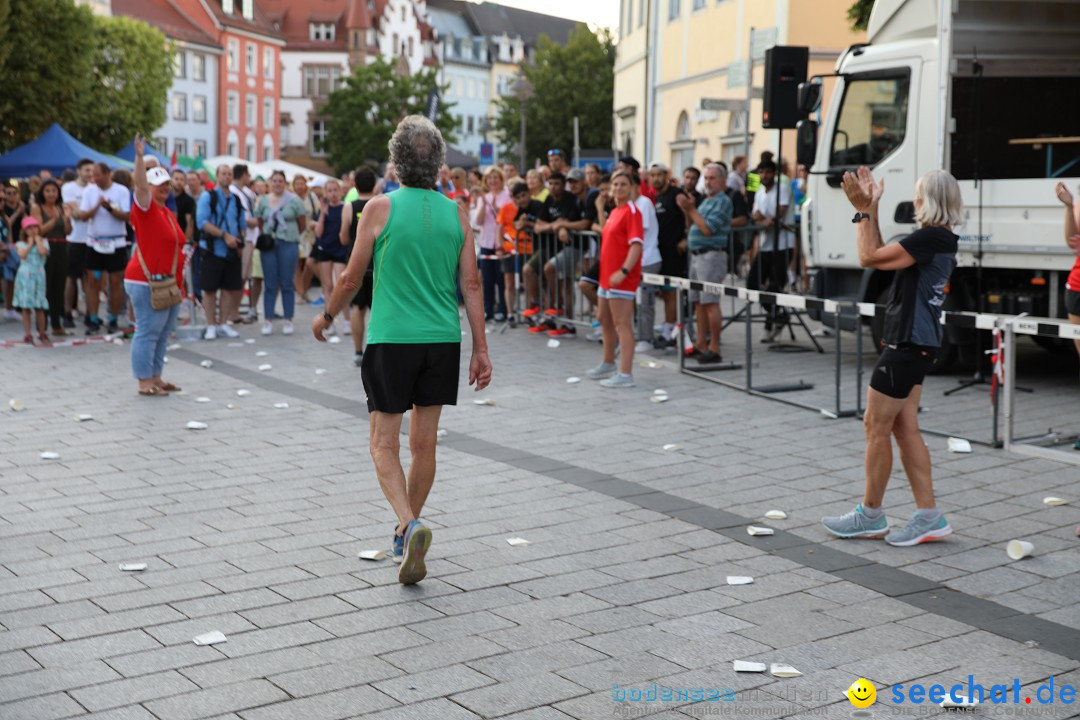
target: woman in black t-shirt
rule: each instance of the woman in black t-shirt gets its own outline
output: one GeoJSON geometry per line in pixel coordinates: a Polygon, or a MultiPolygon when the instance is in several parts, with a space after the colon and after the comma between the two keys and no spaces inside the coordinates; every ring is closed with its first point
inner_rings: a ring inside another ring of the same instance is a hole
{"type": "Polygon", "coordinates": [[[841,537],[882,537],[893,546],[910,546],[948,536],[953,530],[935,505],[929,452],[919,432],[917,417],[923,380],[940,347],[942,336],[940,320],[946,285],[955,266],[958,239],[951,228],[963,220],[961,193],[955,178],[942,169],[928,172],[918,180],[915,190],[915,210],[920,229],[896,243],[884,244],[878,223],[878,208],[885,182],[875,182],[868,168],[860,167],[857,173],[844,173],[843,188],[854,209],[860,266],[895,272],[885,312],[884,348],[871,377],[864,423],[867,441],[865,491],[862,503],[844,516],[822,518],[827,531],[841,537]],[[910,522],[891,532],[881,504],[892,468],[892,436],[896,440],[917,508],[910,522]]]}

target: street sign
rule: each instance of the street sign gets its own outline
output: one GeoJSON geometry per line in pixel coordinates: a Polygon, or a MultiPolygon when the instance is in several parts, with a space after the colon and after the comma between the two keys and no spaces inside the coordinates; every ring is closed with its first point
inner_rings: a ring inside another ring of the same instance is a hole
{"type": "Polygon", "coordinates": [[[749,71],[749,60],[738,60],[731,63],[728,68],[727,79],[727,84],[728,88],[739,88],[746,87],[748,81],[749,71]]]}
{"type": "Polygon", "coordinates": [[[737,112],[745,111],[746,99],[705,98],[701,98],[700,104],[701,110],[737,112]]]}
{"type": "Polygon", "coordinates": [[[777,44],[778,32],[776,26],[768,28],[753,29],[751,33],[750,43],[751,49],[750,53],[751,57],[754,61],[762,61],[765,56],[765,51],[769,48],[777,44]]]}
{"type": "Polygon", "coordinates": [[[483,142],[480,146],[480,165],[494,165],[494,151],[493,144],[489,142],[483,142]]]}

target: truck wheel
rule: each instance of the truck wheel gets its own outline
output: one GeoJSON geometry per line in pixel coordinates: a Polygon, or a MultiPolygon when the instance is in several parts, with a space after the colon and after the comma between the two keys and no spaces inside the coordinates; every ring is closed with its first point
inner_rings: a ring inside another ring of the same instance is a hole
{"type": "MultiPolygon", "coordinates": [[[[939,374],[948,371],[956,361],[958,356],[958,349],[945,334],[942,339],[942,344],[937,359],[928,374],[939,374]]],[[[882,347],[884,328],[884,317],[876,314],[871,323],[871,332],[875,351],[880,354],[882,347]]],[[[889,290],[887,288],[881,292],[876,300],[877,305],[884,305],[888,299],[889,290]]]]}

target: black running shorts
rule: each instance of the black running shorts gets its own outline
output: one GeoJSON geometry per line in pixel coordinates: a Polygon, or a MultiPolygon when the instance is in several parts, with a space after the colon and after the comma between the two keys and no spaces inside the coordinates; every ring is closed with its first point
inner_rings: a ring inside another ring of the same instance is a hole
{"type": "Polygon", "coordinates": [[[588,269],[579,280],[587,282],[599,286],[600,264],[598,260],[592,263],[588,269]]]}
{"type": "Polygon", "coordinates": [[[364,350],[361,372],[369,412],[376,411],[393,414],[400,414],[417,406],[456,405],[457,401],[460,361],[460,343],[433,343],[429,344],[370,344],[364,350]]]}
{"type": "Polygon", "coordinates": [[[87,249],[85,242],[79,243],[69,242],[69,251],[68,278],[79,280],[83,279],[87,269],[86,265],[87,249]]]}
{"type": "Polygon", "coordinates": [[[225,291],[239,291],[243,289],[242,266],[242,259],[239,253],[234,251],[228,252],[227,257],[220,257],[212,252],[204,251],[201,258],[200,276],[201,290],[210,293],[214,293],[220,290],[225,291]]]}
{"type": "Polygon", "coordinates": [[[352,299],[350,305],[361,309],[362,310],[370,308],[372,304],[373,290],[373,273],[369,270],[365,275],[361,287],[352,299]]]}
{"type": "Polygon", "coordinates": [[[86,269],[93,272],[108,273],[125,273],[129,256],[127,247],[119,247],[111,254],[100,253],[88,246],[86,252],[86,269]]]}
{"type": "Polygon", "coordinates": [[[870,387],[883,394],[898,399],[906,399],[915,386],[922,384],[926,374],[932,367],[937,355],[938,348],[915,346],[893,347],[888,345],[881,354],[871,376],[870,387]]]}

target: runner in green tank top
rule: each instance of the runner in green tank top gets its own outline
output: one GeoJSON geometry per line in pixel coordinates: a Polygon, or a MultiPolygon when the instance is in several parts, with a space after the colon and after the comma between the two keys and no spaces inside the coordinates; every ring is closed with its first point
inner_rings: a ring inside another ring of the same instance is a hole
{"type": "Polygon", "coordinates": [[[400,562],[399,582],[411,585],[426,576],[424,558],[431,541],[431,531],[418,520],[434,480],[437,431],[442,406],[456,403],[462,337],[456,295],[459,276],[472,338],[469,380],[480,391],[490,383],[492,370],[487,351],[481,291],[471,227],[464,210],[434,189],[445,154],[445,144],[439,130],[422,116],[410,116],[401,121],[389,144],[390,159],[403,186],[392,194],[375,197],[364,206],[350,260],[321,315],[313,321],[313,333],[320,342],[334,318],[358,293],[370,260],[374,266],[371,313],[361,373],[370,415],[370,449],[379,483],[398,520],[393,542],[394,560],[400,562]],[[411,409],[410,430],[411,465],[407,482],[399,457],[399,437],[403,413],[411,409]]]}

